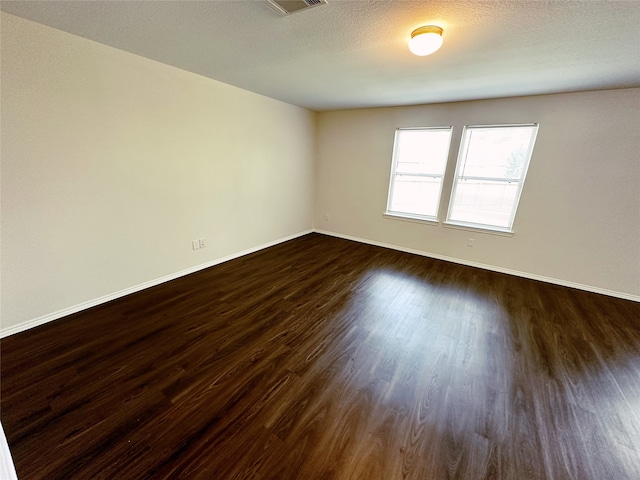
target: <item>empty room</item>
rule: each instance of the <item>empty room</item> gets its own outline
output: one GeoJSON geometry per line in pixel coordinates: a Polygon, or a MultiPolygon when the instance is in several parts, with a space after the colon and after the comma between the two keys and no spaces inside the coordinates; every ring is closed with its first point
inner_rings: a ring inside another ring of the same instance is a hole
{"type": "Polygon", "coordinates": [[[193,480],[591,480],[640,478],[640,1],[439,0],[0,1],[0,249],[0,480],[186,479],[193,480]]]}

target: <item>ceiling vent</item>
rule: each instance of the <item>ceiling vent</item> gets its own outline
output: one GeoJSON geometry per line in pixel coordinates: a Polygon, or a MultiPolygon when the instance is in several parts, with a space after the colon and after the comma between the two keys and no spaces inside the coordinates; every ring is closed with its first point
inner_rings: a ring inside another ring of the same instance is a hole
{"type": "Polygon", "coordinates": [[[264,0],[264,3],[268,8],[279,16],[285,16],[317,6],[326,4],[328,0],[264,0]]]}

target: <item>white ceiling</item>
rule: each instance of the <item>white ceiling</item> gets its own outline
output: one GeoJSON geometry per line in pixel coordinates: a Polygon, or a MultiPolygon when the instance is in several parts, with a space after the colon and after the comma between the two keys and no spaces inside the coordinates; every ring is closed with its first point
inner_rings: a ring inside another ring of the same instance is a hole
{"type": "Polygon", "coordinates": [[[444,0],[406,1],[328,0],[328,4],[279,18],[258,1],[231,0],[221,1],[91,1],[1,1],[3,11],[283,101],[315,110],[418,104],[598,89],[640,86],[640,1],[519,0],[515,1],[444,0]],[[406,43],[413,28],[432,23],[444,27],[444,46],[432,56],[416,57],[409,52],[406,43]]]}

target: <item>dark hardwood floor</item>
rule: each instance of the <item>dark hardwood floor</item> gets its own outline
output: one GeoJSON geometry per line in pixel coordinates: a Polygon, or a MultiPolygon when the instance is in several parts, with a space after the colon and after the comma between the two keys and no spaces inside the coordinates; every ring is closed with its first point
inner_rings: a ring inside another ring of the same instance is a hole
{"type": "Polygon", "coordinates": [[[252,479],[352,479],[356,480],[527,479],[621,480],[640,478],[640,304],[416,256],[316,234],[311,234],[1,340],[1,417],[20,479],[252,479]]]}

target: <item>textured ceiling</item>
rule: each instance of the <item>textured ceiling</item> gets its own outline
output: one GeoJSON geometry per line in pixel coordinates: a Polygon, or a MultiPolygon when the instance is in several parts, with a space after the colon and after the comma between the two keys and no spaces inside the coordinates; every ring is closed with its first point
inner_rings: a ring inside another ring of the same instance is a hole
{"type": "Polygon", "coordinates": [[[640,1],[521,0],[515,1],[447,0],[401,1],[338,0],[285,17],[277,17],[259,1],[228,0],[224,1],[20,1],[1,1],[3,11],[280,100],[316,110],[429,103],[597,89],[640,86],[640,1]],[[412,29],[425,24],[437,24],[444,28],[444,46],[432,56],[416,57],[405,46],[412,29]]]}

